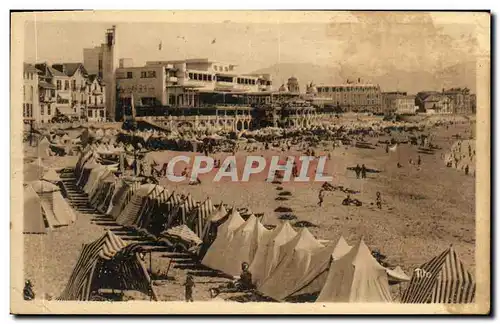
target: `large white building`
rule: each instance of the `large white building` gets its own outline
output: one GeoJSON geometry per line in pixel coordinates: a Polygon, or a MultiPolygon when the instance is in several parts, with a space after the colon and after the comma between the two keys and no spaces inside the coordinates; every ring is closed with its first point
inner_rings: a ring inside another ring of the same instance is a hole
{"type": "MultiPolygon", "coordinates": [[[[192,59],[169,61],[149,61],[144,66],[134,67],[130,59],[121,59],[116,74],[118,93],[118,107],[129,104],[130,98],[134,98],[135,107],[145,106],[200,107],[211,102],[213,98],[222,96],[226,93],[234,94],[267,92],[271,91],[272,81],[269,74],[259,75],[237,73],[235,65],[202,58],[200,59],[192,59]]],[[[213,101],[223,102],[223,99],[219,98],[213,101]]]]}
{"type": "Polygon", "coordinates": [[[366,112],[371,112],[378,113],[382,112],[382,93],[379,85],[363,83],[359,78],[357,82],[352,82],[348,80],[345,84],[319,85],[317,87],[317,98],[327,98],[333,101],[334,104],[342,108],[343,111],[366,112]]]}

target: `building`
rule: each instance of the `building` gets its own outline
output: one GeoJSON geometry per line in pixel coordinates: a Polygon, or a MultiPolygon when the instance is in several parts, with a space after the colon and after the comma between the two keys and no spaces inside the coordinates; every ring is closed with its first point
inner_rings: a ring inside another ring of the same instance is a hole
{"type": "Polygon", "coordinates": [[[39,115],[38,92],[38,84],[39,82],[37,70],[34,66],[30,64],[24,63],[23,66],[23,121],[26,123],[30,123],[39,119],[39,115]]]}
{"type": "Polygon", "coordinates": [[[84,102],[86,103],[86,119],[91,122],[102,122],[106,121],[106,100],[105,96],[106,88],[104,83],[101,78],[94,74],[88,76],[85,87],[86,87],[85,98],[84,102]]]}
{"type": "MultiPolygon", "coordinates": [[[[86,87],[87,85],[88,73],[82,63],[60,63],[58,64],[53,64],[52,67],[65,75],[69,78],[69,95],[68,97],[69,101],[67,106],[56,105],[57,109],[63,114],[76,119],[79,119],[86,116],[86,97],[87,91],[86,87]]],[[[65,80],[64,90],[66,91],[66,82],[65,80]]]]}
{"type": "Polygon", "coordinates": [[[397,109],[396,107],[396,103],[395,99],[399,97],[406,96],[407,96],[407,92],[395,91],[391,92],[384,92],[380,95],[382,95],[382,112],[385,114],[390,114],[395,113],[397,109]]]}
{"type": "Polygon", "coordinates": [[[415,96],[413,95],[404,95],[406,96],[401,96],[394,98],[395,112],[398,114],[414,114],[417,112],[418,108],[415,104],[415,96]]]}
{"type": "Polygon", "coordinates": [[[451,98],[441,93],[437,93],[435,94],[431,94],[422,99],[421,104],[418,109],[420,111],[430,113],[430,112],[434,113],[443,114],[450,114],[454,112],[453,102],[451,98]]]}
{"type": "Polygon", "coordinates": [[[472,114],[471,96],[469,88],[452,88],[447,90],[443,89],[442,93],[447,96],[452,100],[453,109],[454,109],[453,113],[460,114],[472,114]]]}
{"type": "Polygon", "coordinates": [[[382,97],[380,87],[379,85],[364,83],[363,84],[359,78],[357,82],[350,82],[348,79],[345,84],[335,85],[320,85],[316,87],[318,92],[317,97],[322,98],[331,98],[335,104],[343,110],[341,111],[364,112],[382,113],[382,97]]]}
{"type": "Polygon", "coordinates": [[[287,84],[288,91],[289,91],[292,93],[300,93],[300,86],[296,77],[293,76],[288,79],[287,84]]]}
{"type": "Polygon", "coordinates": [[[409,95],[405,92],[396,91],[394,92],[382,92],[382,112],[389,115],[394,113],[401,114],[414,114],[418,108],[415,104],[416,95],[409,95]]]}
{"type": "MultiPolygon", "coordinates": [[[[217,104],[228,104],[238,102],[238,94],[245,94],[252,93],[257,94],[271,91],[272,83],[270,75],[241,74],[236,72],[235,65],[202,58],[171,61],[151,61],[140,67],[133,67],[130,59],[122,59],[116,73],[116,78],[118,93],[118,105],[117,116],[123,116],[123,107],[132,106],[130,100],[134,99],[134,107],[141,109],[164,107],[165,109],[179,107],[205,107],[217,104]]],[[[254,100],[261,100],[255,95],[254,100]]],[[[251,104],[250,100],[246,103],[251,104]]]]}
{"type": "Polygon", "coordinates": [[[471,111],[474,115],[475,114],[477,110],[476,111],[477,107],[477,99],[476,94],[471,94],[470,100],[471,104],[471,111]]]}
{"type": "Polygon", "coordinates": [[[111,119],[116,120],[116,115],[115,111],[116,107],[116,99],[117,95],[116,90],[116,77],[115,72],[119,65],[118,56],[118,50],[116,44],[116,28],[114,26],[106,31],[105,41],[106,42],[97,47],[84,49],[83,51],[84,63],[83,63],[89,74],[95,74],[106,84],[105,91],[105,98],[107,114],[111,119]]]}

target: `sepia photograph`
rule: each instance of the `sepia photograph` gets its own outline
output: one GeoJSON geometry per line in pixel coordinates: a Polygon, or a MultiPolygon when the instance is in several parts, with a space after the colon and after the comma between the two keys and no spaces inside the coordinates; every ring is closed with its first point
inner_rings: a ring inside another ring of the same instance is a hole
{"type": "Polygon", "coordinates": [[[11,13],[11,254],[10,311],[14,314],[484,314],[490,313],[490,12],[370,11],[37,11],[11,13]]]}

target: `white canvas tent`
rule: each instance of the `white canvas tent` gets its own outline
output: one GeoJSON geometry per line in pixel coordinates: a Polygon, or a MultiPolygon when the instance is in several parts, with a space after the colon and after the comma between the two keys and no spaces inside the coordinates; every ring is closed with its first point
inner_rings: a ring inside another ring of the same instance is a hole
{"type": "Polygon", "coordinates": [[[244,262],[251,263],[257,250],[259,244],[262,240],[262,238],[269,230],[266,229],[254,215],[251,215],[244,224],[241,225],[238,229],[234,231],[234,234],[231,240],[229,240],[223,254],[223,262],[218,263],[216,269],[232,276],[238,276],[241,272],[241,264],[244,262]]]}
{"type": "Polygon", "coordinates": [[[280,247],[294,238],[297,234],[287,220],[270,232],[262,237],[262,242],[258,247],[254,258],[248,270],[252,273],[252,281],[258,288],[274,269],[278,262],[280,247]]]}
{"type": "Polygon", "coordinates": [[[362,239],[360,241],[351,251],[341,258],[332,262],[326,282],[317,299],[316,302],[391,302],[391,297],[389,289],[388,276],[385,268],[377,262],[362,239]]]}
{"type": "Polygon", "coordinates": [[[312,255],[324,246],[311,234],[307,228],[303,228],[291,241],[281,246],[278,264],[272,273],[265,279],[263,283],[258,289],[263,294],[277,300],[281,300],[286,297],[289,293],[288,289],[296,283],[307,271],[309,267],[312,255]]]}
{"type": "Polygon", "coordinates": [[[312,255],[309,268],[305,275],[293,286],[287,287],[289,289],[290,295],[300,295],[318,293],[320,292],[325,284],[328,275],[328,271],[333,260],[338,260],[349,252],[352,247],[347,243],[345,239],[341,236],[336,244],[328,246],[319,250],[312,255]]]}
{"type": "Polygon", "coordinates": [[[217,235],[215,240],[210,247],[202,260],[202,264],[213,269],[219,269],[224,267],[225,260],[226,258],[225,254],[229,243],[233,237],[234,231],[244,224],[245,222],[237,210],[234,207],[231,214],[226,221],[221,225],[219,227],[217,231],[217,235]]]}

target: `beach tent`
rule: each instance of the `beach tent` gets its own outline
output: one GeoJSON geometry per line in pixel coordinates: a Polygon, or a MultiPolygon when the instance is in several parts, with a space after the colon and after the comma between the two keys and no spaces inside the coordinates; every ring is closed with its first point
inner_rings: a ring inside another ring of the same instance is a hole
{"type": "Polygon", "coordinates": [[[154,208],[151,212],[151,218],[146,222],[142,226],[141,231],[146,232],[151,235],[156,237],[157,236],[166,229],[172,227],[168,224],[172,214],[176,214],[178,210],[178,206],[183,202],[181,198],[174,190],[164,202],[154,206],[154,208]]]}
{"type": "Polygon", "coordinates": [[[52,183],[57,183],[61,181],[61,179],[58,173],[53,168],[49,168],[51,169],[46,170],[42,177],[42,180],[48,181],[52,183]]]}
{"type": "Polygon", "coordinates": [[[259,287],[275,268],[278,262],[280,247],[284,244],[292,240],[297,234],[287,220],[271,232],[263,236],[261,244],[259,244],[253,260],[248,270],[252,273],[252,279],[255,285],[259,287]]]}
{"type": "Polygon", "coordinates": [[[138,217],[141,210],[142,205],[146,198],[148,196],[154,192],[159,193],[163,188],[160,186],[153,184],[143,184],[137,189],[132,197],[120,214],[116,219],[116,223],[120,225],[129,227],[133,225],[138,217]]]}
{"type": "Polygon", "coordinates": [[[115,189],[115,192],[111,200],[111,204],[109,206],[107,214],[114,218],[116,220],[119,216],[124,208],[125,208],[132,197],[136,191],[141,185],[139,182],[133,181],[127,181],[122,179],[122,180],[118,188],[115,189]]]}
{"type": "Polygon", "coordinates": [[[239,228],[235,230],[232,238],[228,241],[227,245],[222,254],[223,256],[215,266],[214,264],[214,268],[232,276],[238,276],[241,272],[241,266],[244,261],[250,265],[253,260],[259,244],[268,231],[253,214],[239,228]]]}
{"type": "Polygon", "coordinates": [[[59,187],[47,181],[37,180],[26,185],[24,189],[24,221],[25,225],[24,232],[37,233],[44,233],[46,228],[52,228],[56,226],[61,226],[68,225],[76,221],[76,216],[66,200],[61,195],[59,187]],[[44,231],[41,230],[42,221],[44,225],[44,231]]]}
{"type": "Polygon", "coordinates": [[[245,223],[245,222],[234,206],[230,215],[226,221],[219,227],[217,232],[217,236],[215,240],[210,247],[205,255],[202,260],[202,264],[213,269],[218,269],[224,267],[225,259],[225,253],[229,244],[233,237],[235,231],[241,226],[245,223]]]}
{"type": "Polygon", "coordinates": [[[376,259],[372,256],[371,252],[362,239],[348,253],[339,259],[332,262],[325,284],[318,297],[316,302],[391,302],[387,272],[385,268],[378,263],[376,259]]]}
{"type": "Polygon", "coordinates": [[[227,218],[228,212],[223,203],[221,202],[218,208],[210,215],[206,221],[202,234],[200,237],[206,245],[211,244],[215,238],[217,234],[217,229],[227,218]]]}
{"type": "Polygon", "coordinates": [[[136,220],[133,225],[136,229],[146,230],[149,225],[154,217],[156,212],[159,212],[158,207],[167,201],[169,197],[169,191],[163,187],[159,186],[158,185],[157,190],[153,190],[150,195],[148,195],[141,206],[140,215],[136,220]]]}
{"type": "Polygon", "coordinates": [[[200,204],[193,210],[190,213],[185,223],[200,237],[203,235],[203,230],[208,219],[210,218],[211,214],[215,212],[215,208],[210,198],[209,197],[200,204]]]}
{"type": "Polygon", "coordinates": [[[333,244],[320,249],[312,255],[310,265],[308,270],[305,274],[294,286],[286,287],[289,291],[289,296],[295,296],[319,293],[322,289],[327,279],[328,271],[333,260],[338,260],[349,252],[351,248],[342,236],[341,236],[336,244],[333,244]]]}
{"type": "Polygon", "coordinates": [[[91,299],[92,294],[99,291],[99,289],[128,290],[135,290],[151,296],[154,300],[158,300],[152,286],[150,278],[144,264],[139,255],[141,249],[139,245],[135,244],[128,245],[120,238],[108,230],[105,234],[92,243],[84,245],[81,253],[64,290],[57,300],[70,300],[87,301],[91,299]]]}
{"type": "Polygon", "coordinates": [[[258,289],[261,293],[276,300],[282,300],[289,294],[288,287],[295,285],[296,282],[302,278],[307,271],[309,267],[312,255],[324,246],[311,234],[307,228],[303,228],[292,240],[280,247],[279,257],[278,262],[276,267],[264,281],[258,289]]]}
{"type": "Polygon", "coordinates": [[[403,282],[407,282],[411,280],[411,279],[403,270],[400,266],[398,266],[393,269],[386,268],[387,273],[388,275],[388,279],[390,284],[397,284],[403,282]]]}
{"type": "Polygon", "coordinates": [[[47,169],[47,167],[43,164],[41,159],[37,157],[33,162],[24,164],[23,167],[23,182],[26,182],[25,183],[34,181],[39,180],[43,177],[43,175],[47,169]]]}
{"type": "Polygon", "coordinates": [[[42,234],[46,233],[47,227],[50,228],[52,224],[48,224],[44,217],[44,215],[39,196],[36,193],[30,185],[26,185],[23,192],[24,206],[24,212],[23,210],[24,218],[24,224],[23,233],[35,233],[42,234]]]}
{"type": "Polygon", "coordinates": [[[159,241],[165,242],[169,245],[174,246],[181,246],[185,251],[189,251],[197,247],[202,244],[201,240],[190,228],[183,224],[166,230],[162,232],[159,236],[159,241]]]}
{"type": "Polygon", "coordinates": [[[471,274],[465,267],[452,246],[438,255],[415,270],[408,287],[402,297],[402,303],[449,303],[458,304],[471,303],[474,301],[476,285],[474,280],[471,274]]]}

